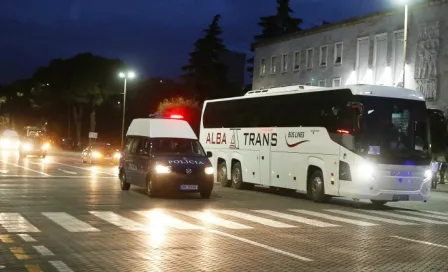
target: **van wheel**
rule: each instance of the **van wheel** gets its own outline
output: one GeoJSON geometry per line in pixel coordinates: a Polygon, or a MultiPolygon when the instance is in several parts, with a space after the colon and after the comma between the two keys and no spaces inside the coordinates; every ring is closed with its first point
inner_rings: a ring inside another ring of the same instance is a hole
{"type": "Polygon", "coordinates": [[[307,191],[309,199],[313,200],[314,202],[321,203],[328,201],[330,197],[325,195],[324,181],[322,172],[321,170],[317,170],[311,175],[309,180],[308,183],[308,189],[307,191]]]}
{"type": "Polygon", "coordinates": [[[148,197],[156,197],[158,193],[156,187],[155,182],[152,181],[148,176],[146,184],[147,193],[148,197]]]}
{"type": "Polygon", "coordinates": [[[218,165],[217,181],[221,184],[222,187],[230,187],[231,183],[231,180],[228,180],[227,176],[227,172],[226,161],[222,162],[218,165]]]}
{"type": "Polygon", "coordinates": [[[239,162],[237,162],[233,165],[232,170],[232,187],[238,190],[244,189],[244,183],[242,177],[241,163],[239,162]]]}
{"type": "Polygon", "coordinates": [[[120,183],[121,189],[125,191],[125,190],[129,190],[131,185],[130,184],[126,182],[126,175],[123,169],[121,172],[120,170],[120,183]]]}
{"type": "Polygon", "coordinates": [[[204,191],[200,191],[200,195],[203,199],[207,199],[210,198],[212,190],[202,190],[204,191]]]}
{"type": "Polygon", "coordinates": [[[378,200],[370,200],[373,205],[377,208],[380,208],[384,206],[388,201],[378,200]]]}

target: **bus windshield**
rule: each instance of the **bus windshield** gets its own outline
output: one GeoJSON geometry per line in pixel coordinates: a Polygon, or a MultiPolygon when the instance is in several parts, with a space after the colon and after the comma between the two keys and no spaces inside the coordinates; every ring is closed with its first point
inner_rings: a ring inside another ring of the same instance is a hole
{"type": "Polygon", "coordinates": [[[426,163],[430,157],[429,146],[429,130],[425,102],[421,101],[393,98],[365,96],[355,96],[356,101],[360,103],[362,112],[357,121],[358,131],[357,136],[358,150],[360,154],[372,158],[381,163],[394,164],[401,164],[407,161],[410,163],[426,163]]]}

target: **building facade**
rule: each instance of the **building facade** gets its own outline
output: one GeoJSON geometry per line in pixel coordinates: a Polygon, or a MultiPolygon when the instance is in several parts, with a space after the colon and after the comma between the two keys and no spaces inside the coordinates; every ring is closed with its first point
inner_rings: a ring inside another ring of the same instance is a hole
{"type": "Polygon", "coordinates": [[[258,89],[296,85],[309,85],[327,87],[336,87],[353,84],[372,84],[402,87],[404,78],[404,87],[422,91],[429,107],[441,109],[448,114],[448,0],[441,0],[428,3],[409,6],[407,30],[406,54],[404,54],[404,21],[405,8],[381,12],[348,20],[331,25],[327,25],[257,44],[255,49],[253,89],[258,89]]]}

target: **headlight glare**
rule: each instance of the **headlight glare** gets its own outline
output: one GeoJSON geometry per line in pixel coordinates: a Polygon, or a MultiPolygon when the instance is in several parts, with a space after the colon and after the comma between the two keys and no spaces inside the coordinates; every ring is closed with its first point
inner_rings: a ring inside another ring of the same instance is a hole
{"type": "Polygon", "coordinates": [[[425,179],[431,179],[433,174],[431,170],[430,169],[426,169],[428,170],[425,170],[424,175],[425,179]]]}
{"type": "Polygon", "coordinates": [[[114,158],[116,159],[120,159],[121,158],[121,154],[117,152],[117,153],[114,154],[114,158]]]}
{"type": "Polygon", "coordinates": [[[101,157],[101,153],[97,152],[93,152],[92,155],[93,157],[97,158],[101,157]]]}
{"type": "Polygon", "coordinates": [[[209,175],[214,173],[214,171],[213,167],[207,167],[204,169],[205,173],[205,174],[209,175]]]}
{"type": "Polygon", "coordinates": [[[365,162],[358,165],[358,172],[359,174],[364,176],[371,177],[373,175],[374,171],[374,165],[370,163],[366,162],[365,162]]]}
{"type": "Polygon", "coordinates": [[[170,167],[161,165],[156,165],[155,169],[156,173],[160,174],[164,174],[172,172],[171,171],[170,167]]]}

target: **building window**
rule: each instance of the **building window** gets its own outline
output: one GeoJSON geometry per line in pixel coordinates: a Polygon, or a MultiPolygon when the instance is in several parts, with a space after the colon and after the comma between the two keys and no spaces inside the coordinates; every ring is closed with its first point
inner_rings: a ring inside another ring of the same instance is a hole
{"type": "Polygon", "coordinates": [[[306,61],[306,68],[308,69],[312,69],[313,65],[313,53],[314,49],[312,48],[308,49],[307,48],[306,61]]]}
{"type": "Polygon", "coordinates": [[[334,64],[336,64],[338,65],[342,64],[343,46],[343,42],[338,42],[340,43],[336,43],[334,49],[334,64]]]}
{"type": "Polygon", "coordinates": [[[264,76],[266,73],[266,61],[265,59],[261,59],[260,62],[260,76],[264,76]]]}
{"type": "Polygon", "coordinates": [[[288,68],[288,54],[283,54],[282,57],[282,72],[287,72],[288,68]]]}
{"type": "Polygon", "coordinates": [[[370,47],[370,37],[365,37],[361,38],[358,38],[357,45],[356,66],[356,70],[357,76],[356,83],[367,83],[363,81],[369,78],[366,78],[366,74],[368,76],[369,65],[370,47]]]}
{"type": "Polygon", "coordinates": [[[333,78],[332,87],[341,87],[341,78],[333,78]]]}
{"type": "Polygon", "coordinates": [[[296,71],[300,69],[300,65],[301,57],[300,51],[296,51],[295,53],[294,51],[294,68],[292,68],[296,71]]]}
{"type": "Polygon", "coordinates": [[[277,73],[276,72],[276,56],[272,56],[271,59],[270,73],[273,74],[277,73]]]}
{"type": "Polygon", "coordinates": [[[319,80],[318,85],[320,87],[326,87],[326,79],[322,80],[319,80]]]}
{"type": "Polygon", "coordinates": [[[320,49],[320,66],[327,66],[327,60],[328,50],[328,46],[321,46],[320,49]]]}

